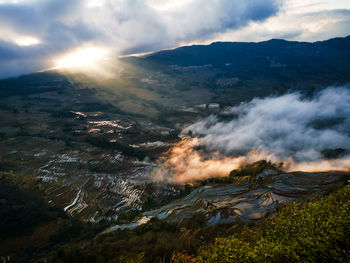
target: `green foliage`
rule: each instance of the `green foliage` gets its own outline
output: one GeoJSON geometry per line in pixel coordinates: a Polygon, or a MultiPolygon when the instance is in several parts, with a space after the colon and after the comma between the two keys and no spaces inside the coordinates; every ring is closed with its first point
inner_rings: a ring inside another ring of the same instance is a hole
{"type": "Polygon", "coordinates": [[[230,172],[230,177],[243,176],[255,176],[267,170],[280,170],[282,166],[282,164],[276,165],[270,162],[271,161],[262,160],[260,161],[258,161],[251,164],[248,164],[244,166],[239,169],[234,170],[230,172]]]}
{"type": "Polygon", "coordinates": [[[303,202],[294,202],[280,209],[274,218],[264,220],[259,226],[251,227],[242,224],[228,225],[206,226],[203,215],[199,214],[190,219],[177,224],[168,223],[154,218],[148,223],[131,230],[118,230],[108,234],[98,235],[107,225],[90,224],[81,222],[78,218],[64,219],[60,227],[50,238],[50,243],[43,251],[31,246],[18,256],[26,262],[36,262],[44,258],[49,262],[129,262],[133,263],[140,262],[283,262],[347,262],[350,258],[350,242],[349,238],[350,228],[350,186],[346,186],[338,191],[325,197],[303,202]],[[197,252],[197,256],[190,256],[197,252]]]}
{"type": "Polygon", "coordinates": [[[132,263],[140,263],[144,262],[144,254],[143,252],[135,255],[124,255],[119,257],[119,262],[132,263]]]}
{"type": "Polygon", "coordinates": [[[201,186],[213,184],[228,184],[235,183],[238,176],[239,177],[249,177],[249,181],[253,181],[256,177],[258,175],[264,172],[264,171],[273,170],[271,171],[281,172],[282,170],[283,163],[276,164],[269,161],[264,160],[260,160],[251,164],[247,164],[237,169],[231,171],[229,176],[227,177],[216,177],[210,178],[200,181],[201,186]]]}
{"type": "Polygon", "coordinates": [[[230,237],[222,238],[217,238],[214,243],[200,249],[197,257],[192,258],[185,255],[179,255],[176,262],[348,262],[350,258],[350,186],[345,186],[344,188],[328,196],[313,201],[300,203],[294,202],[281,209],[273,219],[266,219],[259,227],[252,229],[247,228],[241,232],[230,237]]]}
{"type": "Polygon", "coordinates": [[[148,262],[170,262],[174,251],[188,251],[192,253],[203,243],[203,240],[212,240],[220,232],[225,232],[228,227],[223,225],[212,227],[201,225],[203,218],[191,218],[191,221],[199,220],[196,222],[192,222],[192,226],[180,227],[178,225],[152,218],[149,223],[140,226],[132,230],[118,230],[108,234],[100,235],[94,238],[87,236],[73,240],[66,244],[56,251],[54,255],[50,258],[49,262],[63,262],[67,263],[74,262],[148,262]]]}

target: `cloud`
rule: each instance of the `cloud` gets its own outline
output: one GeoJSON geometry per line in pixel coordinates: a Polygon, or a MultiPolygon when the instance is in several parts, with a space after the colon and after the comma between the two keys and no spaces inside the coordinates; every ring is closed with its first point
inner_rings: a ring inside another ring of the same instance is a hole
{"type": "Polygon", "coordinates": [[[278,157],[283,158],[293,157],[295,161],[315,161],[324,159],[323,151],[343,148],[350,155],[350,139],[349,135],[350,125],[350,88],[328,88],[318,93],[311,99],[305,98],[299,93],[292,93],[277,97],[272,97],[261,99],[256,99],[231,109],[231,113],[237,117],[228,122],[220,122],[216,115],[187,127],[195,135],[200,136],[200,144],[205,145],[212,150],[218,150],[224,154],[245,155],[253,149],[262,149],[278,157]]]}
{"type": "Polygon", "coordinates": [[[56,55],[67,51],[73,47],[96,39],[101,35],[99,31],[79,19],[74,19],[74,12],[83,7],[83,1],[74,0],[70,1],[65,0],[61,1],[44,1],[40,0],[35,2],[29,1],[21,1],[14,3],[0,3],[0,78],[41,70],[52,66],[50,59],[56,55]],[[22,45],[24,39],[32,39],[32,44],[22,45]]]}
{"type": "MultiPolygon", "coordinates": [[[[213,37],[226,41],[261,41],[268,40],[272,38],[277,38],[289,40],[306,41],[316,41],[325,40],[336,37],[343,37],[348,35],[350,31],[350,7],[338,9],[320,8],[317,3],[310,5],[303,5],[296,8],[286,9],[286,5],[276,16],[275,15],[260,23],[252,21],[245,27],[239,30],[229,30],[223,33],[219,33],[213,37]]],[[[334,7],[340,7],[338,5],[334,7]]]]}
{"type": "Polygon", "coordinates": [[[287,170],[317,171],[350,169],[350,87],[335,88],[331,87],[317,93],[311,98],[305,98],[299,93],[292,93],[277,97],[270,97],[262,99],[254,99],[250,102],[234,107],[230,111],[224,122],[217,116],[211,116],[184,129],[183,133],[188,134],[190,130],[193,137],[182,141],[172,149],[160,160],[158,168],[152,174],[158,180],[166,180],[171,182],[186,183],[211,177],[223,177],[228,176],[231,170],[236,169],[243,164],[265,159],[275,162],[284,162],[287,170]]]}
{"type": "Polygon", "coordinates": [[[102,46],[111,50],[115,54],[127,54],[151,51],[195,43],[207,43],[215,41],[258,41],[273,38],[284,38],[292,40],[305,40],[310,41],[327,39],[333,37],[346,35],[350,29],[350,4],[342,0],[323,1],[313,0],[217,0],[210,1],[202,0],[109,0],[0,0],[0,78],[29,72],[52,67],[54,58],[77,49],[82,46],[102,46]]]}
{"type": "Polygon", "coordinates": [[[120,54],[149,51],[172,47],[185,43],[206,39],[219,32],[225,32],[229,29],[237,29],[247,25],[251,21],[261,21],[276,14],[280,6],[274,0],[216,0],[209,3],[204,0],[161,1],[155,0],[116,0],[112,1],[94,0],[85,1],[81,0],[45,0],[29,1],[20,0],[16,1],[0,1],[0,77],[4,77],[42,69],[50,64],[51,58],[77,48],[82,45],[103,45],[120,54]],[[20,39],[31,39],[36,41],[27,41],[27,46],[19,46],[20,39]]]}

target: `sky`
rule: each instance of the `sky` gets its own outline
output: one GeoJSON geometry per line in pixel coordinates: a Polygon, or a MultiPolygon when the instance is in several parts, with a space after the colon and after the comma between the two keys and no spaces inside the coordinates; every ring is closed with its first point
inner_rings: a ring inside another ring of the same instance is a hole
{"type": "Polygon", "coordinates": [[[260,41],[275,38],[302,41],[317,41],[350,34],[350,0],[184,0],[0,0],[0,78],[4,78],[52,68],[91,66],[100,60],[104,60],[114,56],[154,51],[192,44],[206,44],[216,41],[260,41]]]}

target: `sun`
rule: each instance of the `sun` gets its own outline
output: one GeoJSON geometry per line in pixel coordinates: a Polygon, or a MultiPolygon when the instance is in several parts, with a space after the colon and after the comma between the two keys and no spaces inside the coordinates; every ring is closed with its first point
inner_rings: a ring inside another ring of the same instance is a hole
{"type": "Polygon", "coordinates": [[[80,47],[75,49],[56,57],[52,60],[54,66],[50,69],[59,70],[63,72],[80,73],[84,73],[90,76],[102,77],[107,78],[111,78],[113,74],[112,75],[111,68],[111,57],[112,55],[109,49],[103,47],[87,46],[89,47],[80,47]]]}
{"type": "Polygon", "coordinates": [[[30,46],[40,44],[40,40],[34,37],[26,36],[22,36],[15,40],[15,43],[20,46],[30,46]]]}
{"type": "Polygon", "coordinates": [[[105,48],[92,47],[88,47],[84,48],[80,48],[68,53],[60,57],[55,60],[55,69],[65,69],[86,70],[92,70],[105,62],[107,58],[108,52],[105,48]]]}

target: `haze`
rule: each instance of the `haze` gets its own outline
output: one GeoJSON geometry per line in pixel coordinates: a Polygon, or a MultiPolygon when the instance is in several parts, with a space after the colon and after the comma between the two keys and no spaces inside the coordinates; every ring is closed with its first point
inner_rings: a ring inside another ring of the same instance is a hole
{"type": "MultiPolygon", "coordinates": [[[[209,43],[215,41],[258,41],[274,38],[303,41],[313,41],[322,40],[337,36],[346,36],[350,31],[350,2],[345,0],[325,1],[310,0],[306,1],[292,0],[285,1],[273,0],[217,0],[209,3],[203,0],[184,0],[170,1],[150,0],[145,1],[137,0],[130,1],[124,0],[107,1],[101,0],[72,0],[48,0],[1,0],[0,5],[0,78],[4,78],[62,66],[62,61],[66,60],[64,66],[68,68],[82,63],[76,61],[80,54],[89,54],[85,49],[98,51],[93,54],[123,55],[146,52],[197,43],[209,43]],[[70,65],[66,63],[69,55],[75,59],[70,65]],[[71,54],[78,51],[78,55],[71,54]]],[[[89,67],[96,62],[95,55],[93,61],[88,61],[89,67]]],[[[98,60],[107,58],[99,56],[98,60]]]]}

